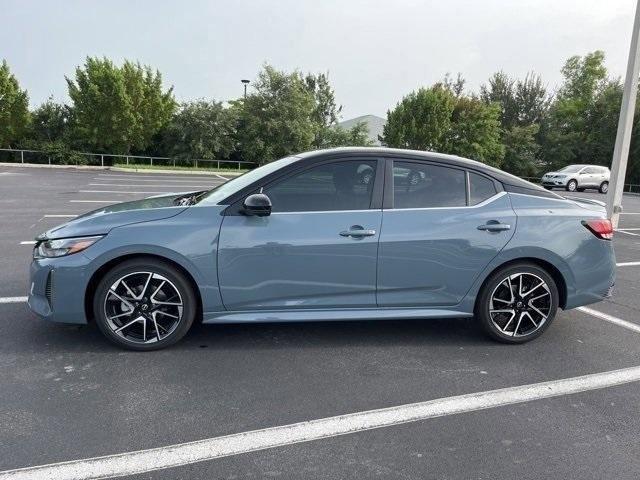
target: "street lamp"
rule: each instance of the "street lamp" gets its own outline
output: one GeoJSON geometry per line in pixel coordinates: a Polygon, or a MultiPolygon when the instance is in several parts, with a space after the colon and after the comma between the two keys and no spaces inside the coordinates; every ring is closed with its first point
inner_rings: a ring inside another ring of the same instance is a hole
{"type": "Polygon", "coordinates": [[[242,79],[241,81],[244,86],[244,97],[246,100],[247,92],[247,86],[250,82],[250,80],[246,79],[242,79]]]}

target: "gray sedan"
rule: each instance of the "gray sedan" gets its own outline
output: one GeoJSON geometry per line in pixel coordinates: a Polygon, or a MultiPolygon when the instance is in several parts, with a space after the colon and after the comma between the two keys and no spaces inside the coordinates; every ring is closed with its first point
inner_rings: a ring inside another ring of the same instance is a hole
{"type": "Polygon", "coordinates": [[[193,323],[414,319],[467,317],[479,323],[491,338],[508,343],[522,343],[538,337],[550,326],[558,308],[567,309],[600,301],[610,294],[614,281],[615,264],[610,223],[601,202],[563,198],[540,187],[478,162],[441,154],[378,148],[344,148],[307,153],[277,160],[211,190],[162,196],[109,206],[84,215],[38,236],[31,268],[30,309],[47,320],[69,323],[95,322],[108,339],[120,346],[138,350],[160,349],[181,340],[193,323]]]}

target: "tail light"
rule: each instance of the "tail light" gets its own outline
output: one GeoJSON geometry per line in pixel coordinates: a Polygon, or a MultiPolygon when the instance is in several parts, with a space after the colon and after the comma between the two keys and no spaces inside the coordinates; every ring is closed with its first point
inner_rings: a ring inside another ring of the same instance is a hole
{"type": "Polygon", "coordinates": [[[608,240],[612,240],[613,236],[613,229],[611,221],[608,219],[595,219],[591,220],[583,221],[581,223],[597,237],[601,239],[608,240]]]}

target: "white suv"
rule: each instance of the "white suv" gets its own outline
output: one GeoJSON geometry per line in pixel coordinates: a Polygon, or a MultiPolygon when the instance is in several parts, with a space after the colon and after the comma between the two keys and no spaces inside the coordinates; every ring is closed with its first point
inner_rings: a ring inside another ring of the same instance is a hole
{"type": "Polygon", "coordinates": [[[541,181],[544,188],[549,189],[560,187],[572,192],[579,191],[583,191],[588,188],[599,190],[600,193],[607,193],[609,184],[610,174],[609,168],[603,166],[591,165],[570,165],[556,172],[550,172],[543,175],[541,181]]]}

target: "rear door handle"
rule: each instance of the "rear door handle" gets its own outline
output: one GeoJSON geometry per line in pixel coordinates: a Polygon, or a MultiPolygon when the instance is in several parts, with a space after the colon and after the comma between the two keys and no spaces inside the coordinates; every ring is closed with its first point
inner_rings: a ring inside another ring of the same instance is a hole
{"type": "Polygon", "coordinates": [[[489,222],[486,224],[484,224],[477,227],[478,230],[480,230],[492,232],[496,232],[509,230],[512,227],[508,224],[505,224],[497,222],[489,222]]]}
{"type": "Polygon", "coordinates": [[[376,231],[371,229],[365,229],[359,225],[352,225],[349,230],[341,231],[338,235],[345,237],[351,237],[356,238],[372,236],[376,235],[376,231]]]}

